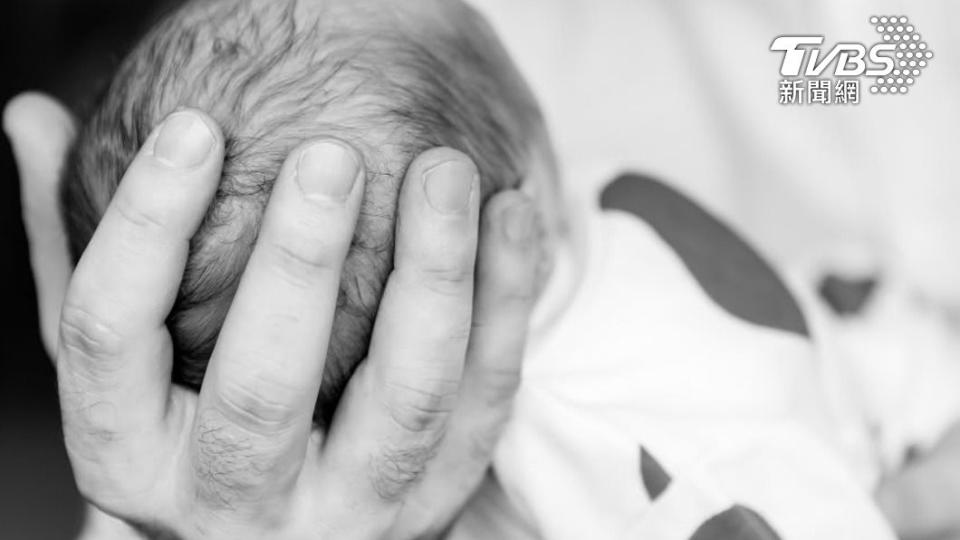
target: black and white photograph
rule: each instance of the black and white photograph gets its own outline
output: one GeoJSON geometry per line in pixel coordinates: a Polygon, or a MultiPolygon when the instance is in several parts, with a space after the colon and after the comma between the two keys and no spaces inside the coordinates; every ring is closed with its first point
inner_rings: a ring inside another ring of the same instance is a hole
{"type": "Polygon", "coordinates": [[[7,0],[0,8],[0,77],[4,316],[0,321],[0,540],[960,540],[960,3],[947,0],[7,0]]]}

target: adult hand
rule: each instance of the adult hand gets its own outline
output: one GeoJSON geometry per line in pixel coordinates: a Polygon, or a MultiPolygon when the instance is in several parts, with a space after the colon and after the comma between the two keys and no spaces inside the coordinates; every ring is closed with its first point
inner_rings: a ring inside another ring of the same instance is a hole
{"type": "Polygon", "coordinates": [[[951,428],[932,451],[909,464],[896,474],[882,482],[877,495],[878,503],[902,540],[960,540],[960,423],[951,428]]]}
{"type": "Polygon", "coordinates": [[[223,139],[214,121],[199,111],[180,111],[167,118],[149,137],[128,171],[72,277],[56,203],[56,185],[73,130],[69,114],[51,99],[27,94],[8,104],[4,120],[21,172],[24,218],[29,237],[45,343],[55,354],[66,444],[81,494],[106,514],[156,534],[184,538],[420,538],[441,534],[481,480],[518,381],[526,326],[534,294],[535,253],[531,231],[532,204],[516,191],[492,197],[480,220],[477,172],[469,158],[451,149],[428,150],[411,164],[401,191],[394,263],[377,318],[369,354],[351,380],[328,434],[313,430],[311,420],[336,303],[340,272],[360,205],[365,175],[355,151],[337,140],[312,141],[292,152],[277,179],[257,242],[220,336],[199,395],[169,383],[173,349],[164,321],[173,303],[186,260],[188,244],[215,192],[223,159],[223,139]]]}

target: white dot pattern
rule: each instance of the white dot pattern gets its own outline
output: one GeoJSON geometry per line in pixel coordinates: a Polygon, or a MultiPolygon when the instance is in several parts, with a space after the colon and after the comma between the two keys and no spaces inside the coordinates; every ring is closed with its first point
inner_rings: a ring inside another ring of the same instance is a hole
{"type": "Polygon", "coordinates": [[[897,43],[897,48],[895,66],[900,69],[894,69],[890,75],[877,77],[874,85],[870,87],[870,92],[876,94],[905,94],[914,83],[933,56],[933,52],[928,50],[928,46],[922,39],[914,24],[909,24],[907,16],[871,16],[869,21],[881,36],[883,41],[897,43]]]}

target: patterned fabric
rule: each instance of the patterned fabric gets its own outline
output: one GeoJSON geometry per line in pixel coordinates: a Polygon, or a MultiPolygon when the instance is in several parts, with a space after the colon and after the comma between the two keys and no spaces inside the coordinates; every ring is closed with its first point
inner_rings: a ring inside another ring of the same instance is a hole
{"type": "MultiPolygon", "coordinates": [[[[583,240],[559,255],[558,265],[580,266],[580,277],[561,315],[533,331],[512,421],[506,429],[494,459],[494,474],[468,508],[451,536],[456,540],[485,538],[571,540],[584,538],[666,540],[820,540],[826,538],[893,540],[892,533],[871,499],[869,489],[852,474],[849,461],[863,458],[849,454],[801,310],[774,270],[734,232],[674,190],[640,175],[623,175],[602,193],[605,211],[595,207],[574,213],[574,229],[585,232],[583,240]]],[[[559,293],[549,284],[546,300],[559,293]]]]}
{"type": "Polygon", "coordinates": [[[624,174],[613,181],[601,193],[601,207],[605,209],[622,210],[637,216],[651,226],[680,258],[708,296],[731,314],[747,321],[804,335],[809,335],[805,319],[796,301],[781,279],[762,256],[742,239],[736,232],[679,192],[647,176],[635,174],[624,174]]]}

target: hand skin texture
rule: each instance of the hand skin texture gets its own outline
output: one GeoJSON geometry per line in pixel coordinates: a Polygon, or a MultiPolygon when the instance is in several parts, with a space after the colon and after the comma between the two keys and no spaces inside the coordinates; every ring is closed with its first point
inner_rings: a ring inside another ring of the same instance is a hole
{"type": "Polygon", "coordinates": [[[368,355],[351,380],[328,433],[312,428],[311,415],[321,378],[341,267],[353,233],[365,177],[356,151],[338,140],[309,140],[290,154],[277,179],[260,233],[198,395],[170,383],[172,345],[164,321],[176,297],[191,238],[216,190],[223,160],[224,141],[216,123],[199,110],[178,110],[153,131],[129,169],[78,267],[72,270],[56,201],[59,175],[75,132],[74,121],[62,105],[40,94],[21,94],[4,111],[4,129],[11,140],[20,173],[23,212],[36,284],[42,337],[56,365],[65,441],[79,490],[91,505],[85,538],[278,539],[403,539],[440,537],[483,478],[516,389],[535,286],[534,211],[531,201],[517,191],[499,193],[480,211],[476,167],[467,156],[448,148],[425,151],[410,166],[400,195],[394,267],[380,307],[368,355]]]}

